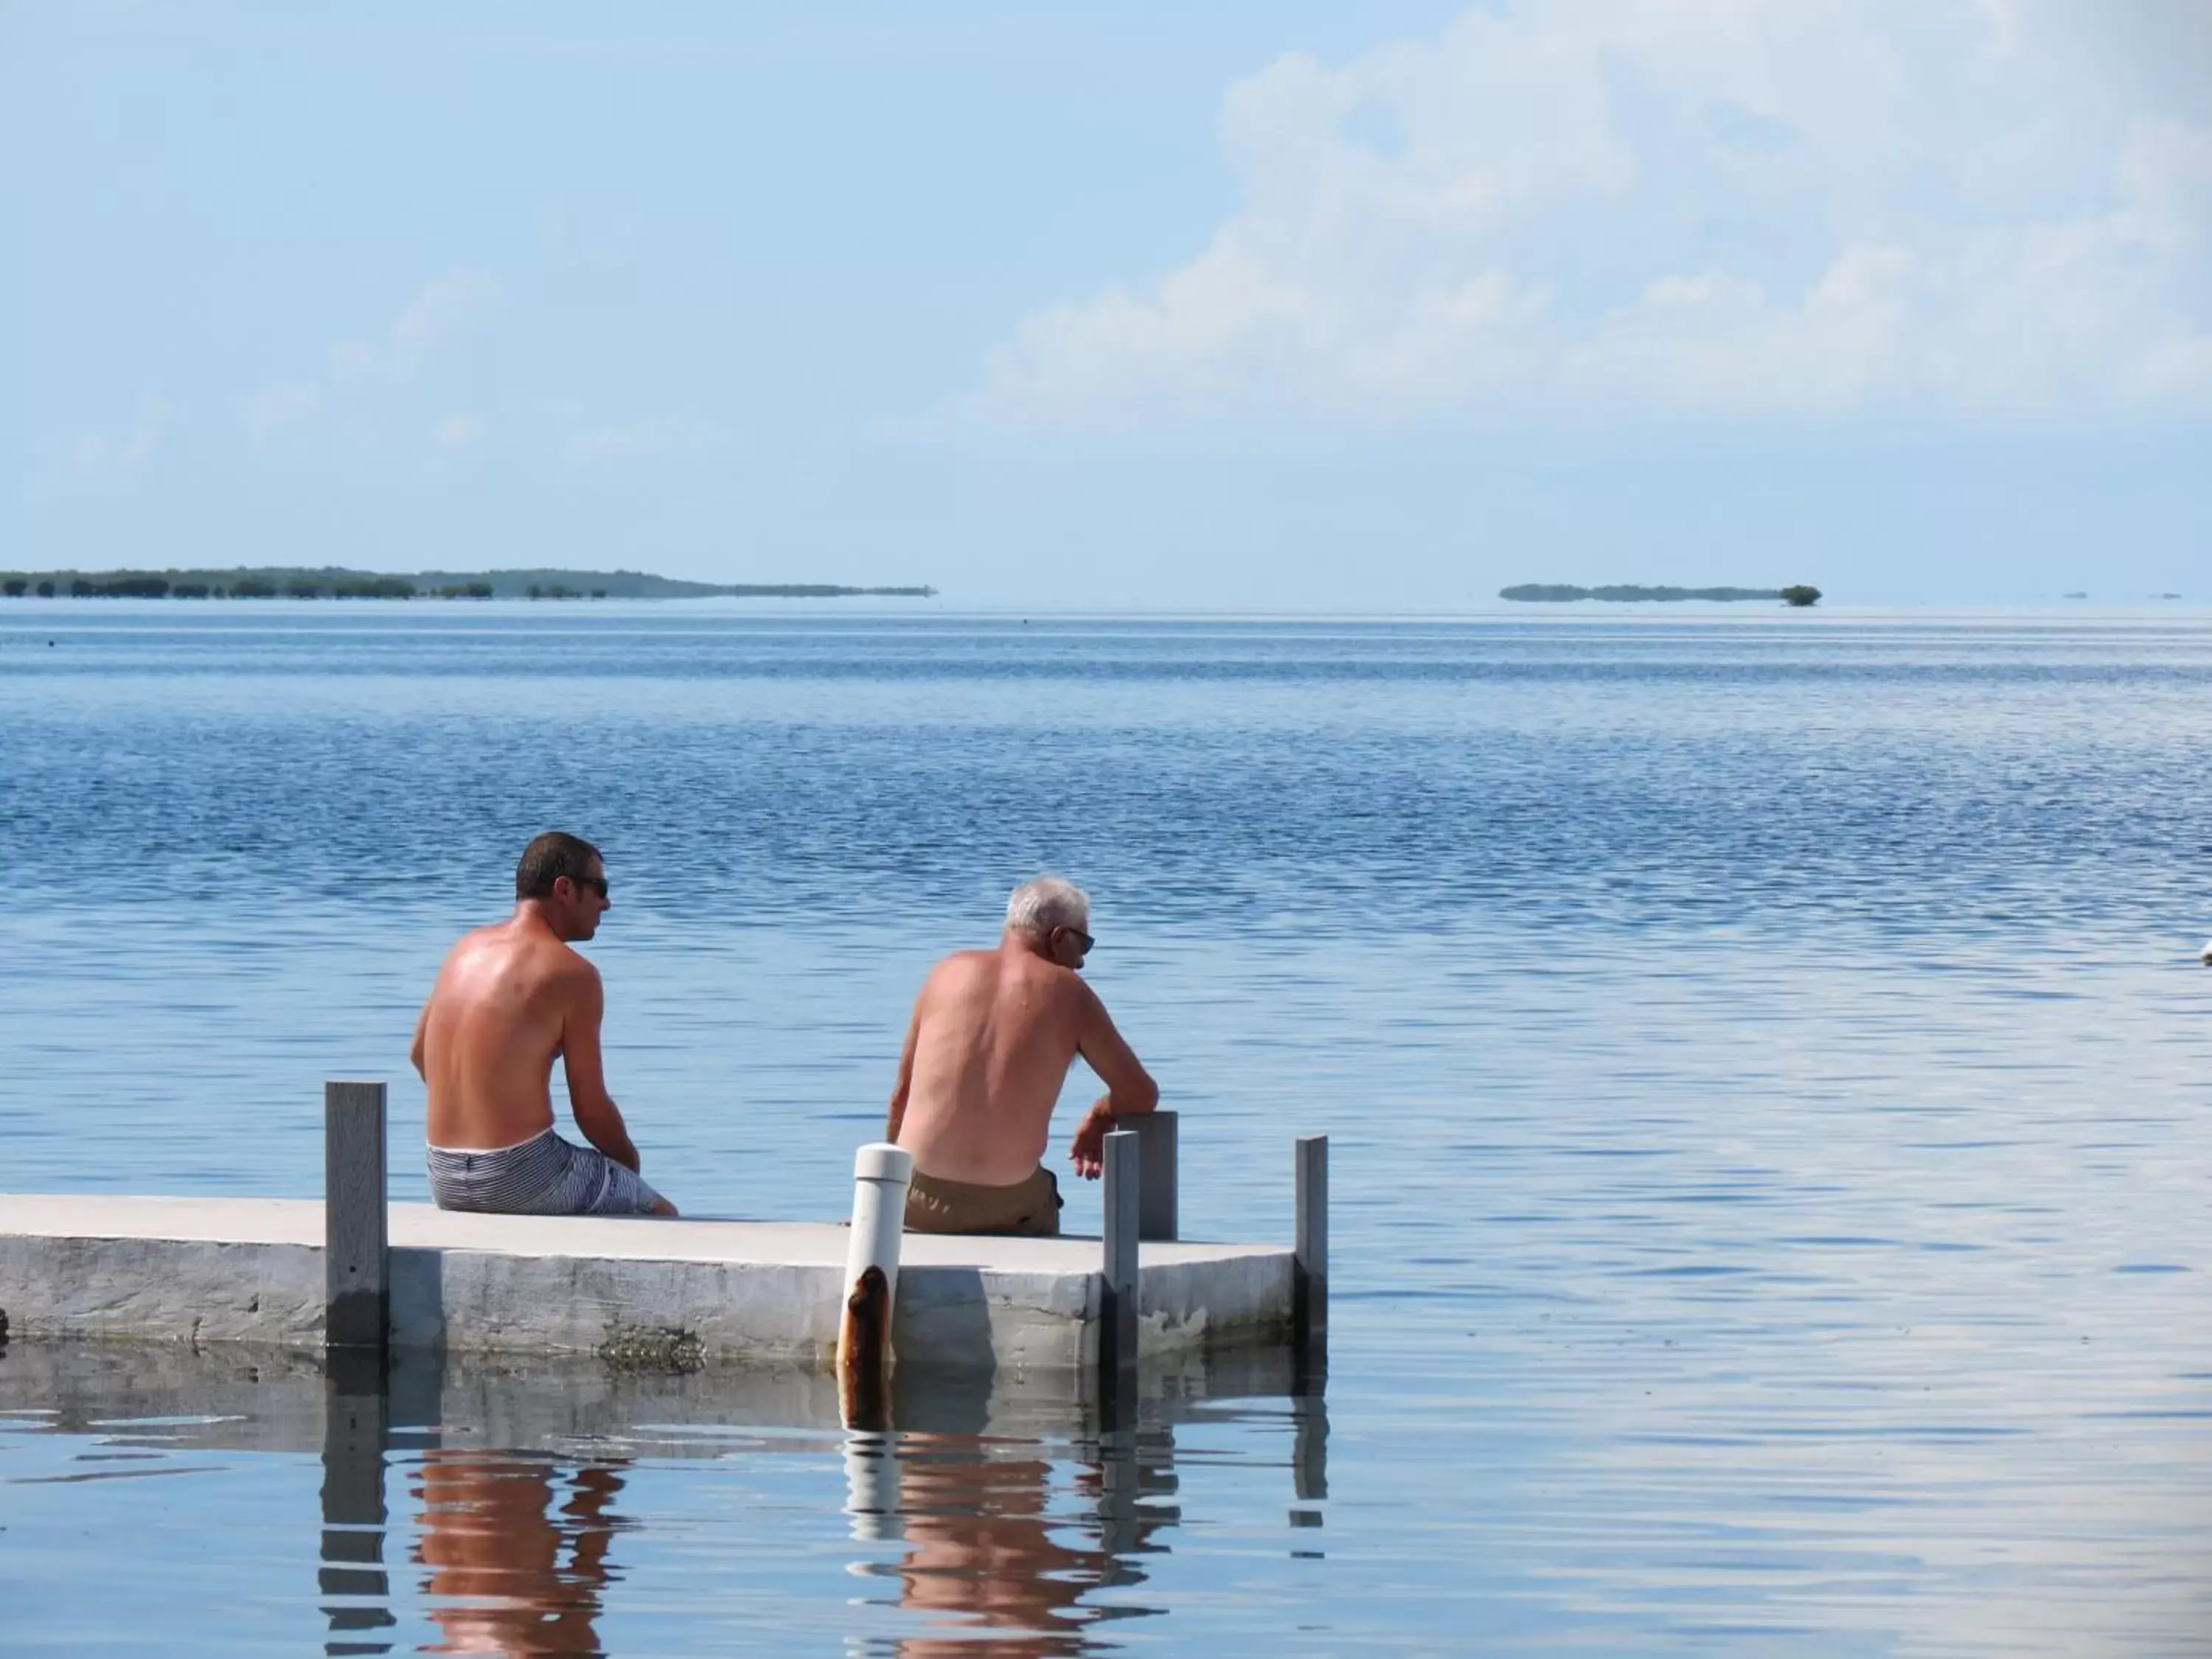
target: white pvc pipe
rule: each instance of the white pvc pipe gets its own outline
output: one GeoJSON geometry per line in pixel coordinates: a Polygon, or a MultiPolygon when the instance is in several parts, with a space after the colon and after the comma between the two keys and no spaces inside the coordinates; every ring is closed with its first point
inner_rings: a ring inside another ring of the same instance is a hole
{"type": "Polygon", "coordinates": [[[915,1167],[911,1154],[890,1143],[874,1143],[860,1147],[855,1155],[854,1197],[845,1277],[839,1301],[837,1358],[841,1410],[848,1429],[881,1430],[888,1427],[889,1382],[893,1356],[891,1340],[907,1189],[915,1167]]]}
{"type": "Polygon", "coordinates": [[[913,1154],[890,1143],[872,1143],[860,1146],[855,1153],[854,1204],[843,1291],[848,1295],[868,1266],[881,1269],[895,1304],[907,1192],[914,1169],[913,1154]]]}

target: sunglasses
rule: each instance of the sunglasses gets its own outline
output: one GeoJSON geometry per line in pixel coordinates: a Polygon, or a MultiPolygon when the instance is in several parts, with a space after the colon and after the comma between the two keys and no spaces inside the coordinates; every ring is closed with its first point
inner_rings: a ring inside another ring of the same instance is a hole
{"type": "Polygon", "coordinates": [[[604,876],[599,877],[568,877],[574,885],[580,890],[590,889],[603,901],[608,900],[610,892],[608,881],[604,876]]]}
{"type": "Polygon", "coordinates": [[[1086,954],[1092,949],[1095,944],[1094,937],[1083,930],[1071,927],[1062,927],[1060,930],[1063,933],[1080,942],[1080,950],[1086,954]]]}

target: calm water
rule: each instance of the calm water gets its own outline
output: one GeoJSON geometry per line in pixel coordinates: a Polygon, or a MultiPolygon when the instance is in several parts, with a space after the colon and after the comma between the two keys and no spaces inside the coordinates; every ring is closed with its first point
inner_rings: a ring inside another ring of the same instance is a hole
{"type": "Polygon", "coordinates": [[[323,1644],[635,1653],[1185,1650],[2078,1655],[2212,1652],[2211,975],[2194,961],[2212,923],[2212,619],[1663,616],[1425,625],[971,620],[682,608],[0,605],[0,1141],[9,1189],[315,1193],[322,1077],[391,1076],[401,1142],[420,1133],[405,1038],[441,951],[462,925],[497,915],[521,841],[557,823],[605,847],[617,906],[592,950],[609,982],[609,1070],[655,1177],[696,1213],[839,1214],[852,1146],[879,1126],[908,999],[935,953],[990,939],[1008,885],[1050,866],[1094,893],[1093,979],[1183,1115],[1187,1232],[1286,1237],[1293,1136],[1332,1135],[1336,1305],[1325,1403],[1262,1371],[1159,1379],[1134,1431],[1106,1437],[1071,1402],[921,1401],[889,1457],[849,1449],[805,1381],[626,1382],[561,1371],[446,1379],[371,1445],[332,1446],[322,1381],[270,1362],[15,1347],[0,1359],[0,1646],[9,1651],[301,1652],[323,1644]],[[852,1515],[850,1464],[890,1486],[889,1516],[852,1515]]]}

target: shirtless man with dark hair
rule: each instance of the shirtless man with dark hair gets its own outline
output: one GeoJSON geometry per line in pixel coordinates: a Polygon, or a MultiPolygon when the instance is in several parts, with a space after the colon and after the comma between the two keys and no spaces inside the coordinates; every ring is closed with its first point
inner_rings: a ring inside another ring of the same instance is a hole
{"type": "Polygon", "coordinates": [[[603,1079],[600,1046],[604,993],[597,968],[569,946],[592,938],[611,902],[602,857],[588,842],[550,830],[532,841],[517,867],[515,910],[508,921],[467,933],[447,956],[416,1029],[410,1060],[428,1084],[428,1154],[432,1194],[441,1208],[531,1214],[676,1215],[675,1207],[639,1177],[640,1157],[603,1079]],[[555,1131],[549,1076],[556,1056],[563,1061],[572,1112],[590,1146],[578,1146],[555,1131]]]}
{"type": "Polygon", "coordinates": [[[914,1231],[1057,1236],[1060,1202],[1054,1177],[1041,1165],[1057,1098],[1073,1060],[1080,1054],[1109,1087],[1076,1129],[1070,1159],[1079,1176],[1095,1180],[1102,1169],[1104,1137],[1116,1118],[1155,1110],[1159,1091],[1078,970],[1091,945],[1086,896],[1066,882],[1047,877],[1024,884],[1009,900],[1006,932],[997,950],[955,952],[933,969],[915,1003],[890,1107],[887,1137],[915,1157],[904,1225],[914,1231]]]}

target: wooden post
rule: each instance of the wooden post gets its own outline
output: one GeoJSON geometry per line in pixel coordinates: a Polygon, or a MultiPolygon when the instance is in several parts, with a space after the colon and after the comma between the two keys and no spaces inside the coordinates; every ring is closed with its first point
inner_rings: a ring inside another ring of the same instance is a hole
{"type": "Polygon", "coordinates": [[[1138,1233],[1142,1241],[1175,1241],[1179,1237],[1178,1197],[1178,1119],[1175,1111],[1157,1111],[1114,1118],[1116,1131],[1126,1129],[1138,1135],[1140,1196],[1138,1233]]]}
{"type": "Polygon", "coordinates": [[[855,1151],[854,1194],[837,1354],[842,1413],[847,1428],[879,1431],[888,1428],[891,1338],[907,1194],[914,1168],[913,1154],[890,1143],[872,1143],[855,1151]]]}
{"type": "Polygon", "coordinates": [[[1293,1343],[1299,1361],[1311,1367],[1326,1368],[1328,1316],[1328,1137],[1299,1137],[1296,1142],[1296,1220],[1293,1292],[1293,1343]]]}
{"type": "Polygon", "coordinates": [[[1127,1130],[1118,1130],[1104,1137],[1103,1182],[1103,1293],[1098,1352],[1101,1374],[1109,1382],[1135,1371],[1139,1341],[1140,1172],[1139,1137],[1127,1130]]]}
{"type": "Polygon", "coordinates": [[[386,1186],[386,1086],[383,1082],[335,1081],[325,1082],[325,1162],[326,1347],[385,1350],[388,1328],[388,1284],[386,1186]]]}

